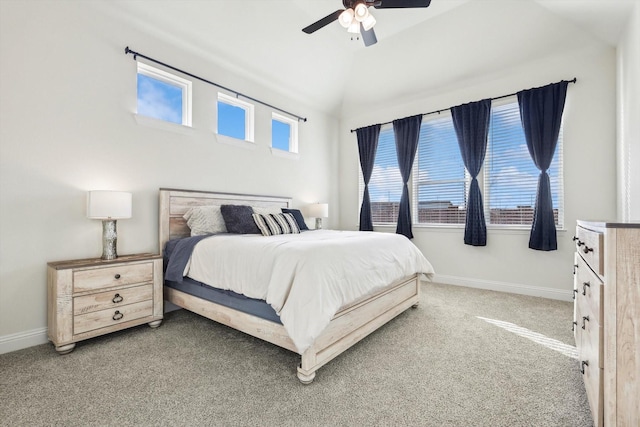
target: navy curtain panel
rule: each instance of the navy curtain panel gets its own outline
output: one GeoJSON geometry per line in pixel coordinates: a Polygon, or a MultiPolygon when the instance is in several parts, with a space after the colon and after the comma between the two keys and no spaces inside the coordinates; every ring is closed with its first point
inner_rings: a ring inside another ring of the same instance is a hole
{"type": "Polygon", "coordinates": [[[370,181],[373,170],[381,125],[377,124],[367,127],[356,129],[360,163],[363,175],[365,186],[360,214],[360,218],[359,231],[373,231],[373,225],[371,211],[370,199],[368,186],[370,181]]]}
{"type": "Polygon", "coordinates": [[[412,223],[408,185],[409,180],[417,149],[419,139],[422,115],[417,115],[401,119],[394,120],[393,125],[397,155],[398,163],[403,183],[403,188],[400,202],[396,233],[401,234],[410,239],[413,239],[412,228],[412,223]]]}
{"type": "Polygon", "coordinates": [[[529,248],[537,250],[551,251],[557,249],[557,239],[549,176],[547,172],[555,153],[561,124],[567,89],[568,81],[561,82],[519,92],[517,94],[522,125],[524,130],[528,150],[536,166],[540,170],[534,212],[534,216],[530,235],[529,248]]]}
{"type": "Polygon", "coordinates": [[[467,201],[464,240],[464,244],[476,246],[486,246],[487,235],[482,196],[477,179],[485,157],[490,119],[491,107],[491,99],[487,99],[476,102],[465,104],[451,108],[452,119],[464,165],[472,178],[467,201]]]}

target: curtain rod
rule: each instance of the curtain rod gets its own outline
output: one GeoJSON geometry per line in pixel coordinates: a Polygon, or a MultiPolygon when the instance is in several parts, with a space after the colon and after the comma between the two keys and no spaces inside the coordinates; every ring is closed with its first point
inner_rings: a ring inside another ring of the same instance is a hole
{"type": "MultiPolygon", "coordinates": [[[[489,98],[491,101],[505,98],[517,95],[518,91],[510,94],[498,96],[498,97],[489,98]]],[[[451,106],[450,108],[441,109],[422,114],[423,116],[428,115],[435,114],[439,114],[442,112],[450,110],[451,106]]],[[[571,80],[563,80],[559,82],[558,83],[566,81],[566,82],[571,83],[575,83],[577,82],[577,78],[575,77],[571,80]]],[[[389,122],[380,123],[381,126],[384,125],[393,123],[393,121],[387,121],[389,122]]],[[[352,133],[356,131],[355,129],[351,129],[350,132],[352,133]]]]}
{"type": "Polygon", "coordinates": [[[138,56],[160,65],[209,84],[230,92],[236,95],[236,97],[240,96],[244,98],[258,103],[296,118],[300,121],[306,122],[307,118],[294,114],[265,102],[259,100],[221,85],[172,66],[134,51],[127,46],[125,49],[125,54],[132,54],[135,61],[138,56]]]}

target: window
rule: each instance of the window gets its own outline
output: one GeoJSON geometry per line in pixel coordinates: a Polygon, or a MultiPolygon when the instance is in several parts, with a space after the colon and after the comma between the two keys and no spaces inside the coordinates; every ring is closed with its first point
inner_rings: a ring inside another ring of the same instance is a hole
{"type": "MultiPolygon", "coordinates": [[[[533,220],[533,212],[535,204],[539,172],[529,154],[520,118],[518,103],[512,98],[505,103],[492,106],[491,119],[487,152],[483,166],[485,183],[483,194],[485,210],[485,218],[488,224],[508,226],[531,225],[533,220]]],[[[563,227],[563,206],[562,153],[562,131],[561,129],[555,155],[548,171],[550,178],[555,221],[557,226],[563,227]]]]}
{"type": "MultiPolygon", "coordinates": [[[[396,224],[399,212],[399,205],[402,194],[402,180],[398,165],[393,127],[390,125],[386,125],[381,128],[371,179],[369,183],[369,192],[371,204],[372,219],[374,224],[396,224]]],[[[360,171],[360,207],[362,200],[362,196],[364,192],[364,180],[360,171]]]]}
{"type": "Polygon", "coordinates": [[[297,120],[294,120],[276,113],[272,113],[272,148],[293,153],[298,153],[298,124],[297,120]]]}
{"type": "Polygon", "coordinates": [[[137,114],[157,119],[187,126],[191,126],[191,98],[192,86],[191,82],[182,78],[140,62],[138,62],[137,81],[137,114]]]}
{"type": "MultiPolygon", "coordinates": [[[[529,154],[521,122],[517,100],[513,97],[492,105],[487,151],[481,172],[478,177],[484,204],[486,225],[497,227],[528,228],[532,225],[539,173],[529,154]]],[[[414,224],[453,224],[464,225],[466,217],[466,200],[471,179],[465,169],[450,113],[444,113],[433,118],[425,116],[422,122],[415,162],[412,171],[412,215],[414,224]]],[[[397,162],[395,142],[392,126],[388,125],[381,130],[371,181],[369,185],[373,224],[396,224],[402,188],[402,181],[397,162]]],[[[561,128],[555,155],[548,171],[550,178],[552,196],[556,226],[563,228],[564,216],[563,159],[562,128],[561,128]]],[[[360,173],[360,192],[361,198],[364,190],[363,178],[360,173]]]]}
{"type": "Polygon", "coordinates": [[[217,121],[218,127],[217,132],[218,134],[241,140],[252,142],[254,141],[254,105],[222,93],[218,93],[217,110],[217,121]]]}
{"type": "Polygon", "coordinates": [[[433,118],[425,117],[422,122],[416,158],[412,172],[414,195],[412,205],[414,211],[413,218],[415,224],[464,224],[466,215],[466,199],[468,192],[469,178],[465,171],[465,167],[461,156],[455,131],[450,113],[433,118]]]}

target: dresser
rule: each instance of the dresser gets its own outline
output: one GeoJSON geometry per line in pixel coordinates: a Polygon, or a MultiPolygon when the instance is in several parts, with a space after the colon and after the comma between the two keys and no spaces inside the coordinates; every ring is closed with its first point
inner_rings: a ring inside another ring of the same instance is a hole
{"type": "Polygon", "coordinates": [[[579,368],[582,374],[595,426],[640,427],[640,224],[578,221],[574,238],[576,249],[574,267],[574,311],[573,328],[579,359],[579,368]]]}
{"type": "Polygon", "coordinates": [[[69,353],[75,348],[76,342],[101,335],[146,323],[153,327],[159,326],[163,318],[163,261],[161,255],[151,254],[139,254],[119,257],[113,260],[91,259],[74,260],[48,263],[47,273],[48,279],[48,336],[60,354],[69,353]]]}

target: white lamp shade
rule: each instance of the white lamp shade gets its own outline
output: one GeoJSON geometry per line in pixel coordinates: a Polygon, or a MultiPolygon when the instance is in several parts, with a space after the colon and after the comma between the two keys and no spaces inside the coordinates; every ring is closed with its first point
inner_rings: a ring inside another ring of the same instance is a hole
{"type": "Polygon", "coordinates": [[[308,216],[314,218],[324,218],[328,217],[328,204],[324,203],[318,203],[307,206],[307,210],[308,216]]]}
{"type": "Polygon", "coordinates": [[[374,15],[369,14],[362,22],[363,27],[365,31],[369,31],[375,25],[376,21],[376,19],[372,16],[374,15]]]}
{"type": "Polygon", "coordinates": [[[345,28],[348,28],[351,24],[354,19],[354,13],[353,9],[349,8],[345,10],[339,15],[339,21],[341,25],[345,28]]]}
{"type": "Polygon", "coordinates": [[[89,191],[87,197],[87,217],[94,219],[120,219],[131,218],[132,214],[132,194],[128,192],[110,191],[89,191]]]}
{"type": "Polygon", "coordinates": [[[367,7],[364,3],[360,3],[358,4],[357,4],[354,10],[354,18],[359,22],[363,22],[365,19],[369,14],[369,12],[367,7]]]}
{"type": "Polygon", "coordinates": [[[355,34],[359,34],[360,32],[360,23],[354,20],[349,26],[347,30],[349,32],[347,33],[355,34]]]}

